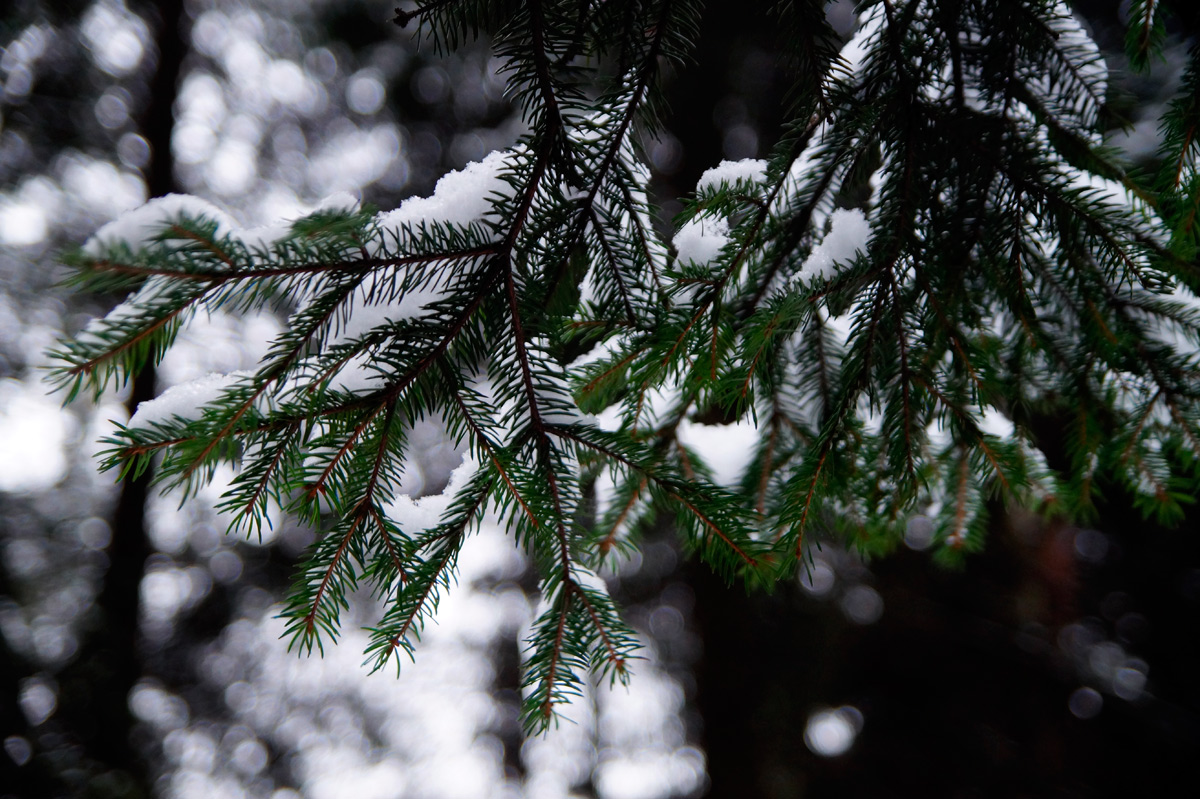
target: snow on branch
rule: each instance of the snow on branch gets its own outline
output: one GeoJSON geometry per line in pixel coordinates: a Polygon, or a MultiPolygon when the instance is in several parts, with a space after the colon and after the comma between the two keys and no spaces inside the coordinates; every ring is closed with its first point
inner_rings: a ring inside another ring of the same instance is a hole
{"type": "MultiPolygon", "coordinates": [[[[1153,513],[1178,514],[1175,465],[1200,459],[1200,326],[1194,269],[1180,253],[1179,219],[1098,145],[1108,75],[1099,51],[1065,4],[966,4],[903,0],[870,4],[842,52],[807,52],[784,133],[766,158],[723,162],[704,172],[669,234],[652,214],[652,176],[637,143],[657,125],[659,69],[688,63],[700,8],[691,0],[663,0],[591,10],[629,16],[610,26],[579,16],[596,4],[519,3],[500,21],[487,4],[434,3],[421,10],[435,41],[451,45],[478,28],[495,31],[494,45],[529,130],[515,145],[442,177],[432,194],[379,213],[338,195],[300,219],[248,230],[203,200],[175,195],[157,199],[101,228],[71,260],[81,286],[130,296],[57,350],[59,385],[97,393],[161,359],[184,324],[212,309],[279,313],[287,319],[256,369],[209,376],[166,390],[109,439],[109,466],[155,469],[163,484],[191,486],[226,461],[240,469],[222,503],[238,529],[254,529],[272,502],[321,530],[284,611],[293,643],[306,652],[337,635],[340,613],[361,578],[389,601],[370,638],[376,667],[407,651],[454,578],[458,552],[482,517],[497,515],[541,577],[545,601],[526,651],[525,722],[537,730],[592,677],[623,679],[637,643],[594,573],[610,558],[637,546],[642,529],[671,515],[683,545],[728,579],[764,585],[793,575],[813,535],[840,536],[877,555],[896,545],[916,512],[934,521],[939,557],[955,562],[984,543],[990,497],[1036,504],[1055,494],[1064,512],[1085,514],[1100,470],[1129,486],[1153,513]],[[441,494],[415,498],[411,478],[429,441],[418,431],[432,419],[445,427],[456,466],[441,494]],[[1079,421],[1067,435],[1071,472],[1053,474],[1033,432],[1044,407],[1079,421]]],[[[1187,160],[1187,109],[1174,125],[1175,167],[1187,160]]]]}

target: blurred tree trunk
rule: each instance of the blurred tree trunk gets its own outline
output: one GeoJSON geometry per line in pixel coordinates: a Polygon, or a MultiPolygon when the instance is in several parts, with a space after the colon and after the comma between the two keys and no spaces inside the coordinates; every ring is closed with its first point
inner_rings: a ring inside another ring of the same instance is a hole
{"type": "MultiPolygon", "coordinates": [[[[112,540],[107,552],[110,564],[97,603],[100,620],[82,645],[79,657],[60,676],[61,694],[59,705],[71,730],[77,735],[85,758],[94,762],[94,773],[82,793],[97,797],[146,797],[152,795],[151,772],[143,750],[134,740],[136,721],[129,707],[129,694],[145,672],[139,629],[139,595],[147,559],[152,553],[145,516],[151,473],[150,469],[137,478],[127,478],[122,484],[112,519],[112,540]]],[[[157,60],[151,80],[149,102],[138,122],[152,154],[143,174],[150,197],[177,191],[171,145],[175,105],[183,60],[187,49],[186,20],[182,0],[163,0],[136,8],[157,28],[157,60]]],[[[139,403],[155,397],[156,373],[152,364],[133,379],[127,405],[131,415],[139,403]]]]}

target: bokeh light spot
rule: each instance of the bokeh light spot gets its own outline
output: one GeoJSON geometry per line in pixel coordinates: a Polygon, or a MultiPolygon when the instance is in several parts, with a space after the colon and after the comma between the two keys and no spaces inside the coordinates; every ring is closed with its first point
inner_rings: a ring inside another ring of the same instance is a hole
{"type": "Polygon", "coordinates": [[[123,76],[131,72],[141,63],[145,50],[144,42],[148,37],[146,26],[139,17],[105,3],[94,3],[82,19],[81,29],[93,58],[100,69],[114,76],[123,76]]]}
{"type": "Polygon", "coordinates": [[[62,479],[67,471],[66,447],[75,427],[75,419],[37,386],[32,387],[15,380],[2,380],[0,384],[0,441],[4,442],[0,450],[0,491],[32,491],[47,488],[62,479]]]}
{"type": "Polygon", "coordinates": [[[824,559],[816,558],[812,563],[801,568],[799,577],[801,588],[810,595],[816,597],[826,596],[833,588],[836,582],[836,575],[833,569],[824,559]]]}
{"type": "Polygon", "coordinates": [[[1094,529],[1079,529],[1074,538],[1075,551],[1082,560],[1091,563],[1100,563],[1104,558],[1108,549],[1108,541],[1104,534],[1094,529]]]}
{"type": "Polygon", "coordinates": [[[1148,676],[1141,670],[1128,665],[1117,669],[1113,676],[1112,685],[1113,693],[1125,701],[1135,701],[1142,696],[1148,676]]]}
{"type": "Polygon", "coordinates": [[[22,712],[30,726],[36,727],[46,721],[54,712],[57,707],[57,694],[53,687],[46,679],[39,676],[35,676],[22,681],[19,694],[18,703],[22,712]]]}
{"type": "Polygon", "coordinates": [[[1103,704],[1103,697],[1095,690],[1089,687],[1081,687],[1073,692],[1068,701],[1068,707],[1073,716],[1083,720],[1095,718],[1101,711],[1103,704]]]}
{"type": "Polygon", "coordinates": [[[47,221],[45,213],[41,207],[33,203],[20,202],[0,206],[0,242],[10,246],[29,246],[37,244],[45,239],[47,234],[47,221]]]}
{"type": "Polygon", "coordinates": [[[14,763],[19,766],[23,766],[29,762],[32,757],[32,747],[26,738],[14,735],[5,738],[3,744],[5,752],[14,763]]]}
{"type": "Polygon", "coordinates": [[[812,752],[822,757],[836,757],[846,753],[852,746],[861,728],[863,720],[862,713],[852,706],[845,706],[838,708],[818,711],[809,716],[804,735],[806,744],[812,752]]]}
{"type": "Polygon", "coordinates": [[[123,135],[118,142],[117,152],[122,164],[132,169],[141,169],[149,163],[151,152],[150,146],[144,137],[138,134],[130,132],[123,135]]]}
{"type": "Polygon", "coordinates": [[[923,551],[928,549],[934,542],[936,530],[931,519],[923,515],[915,515],[909,519],[906,525],[904,536],[904,544],[915,551],[923,551]]]}
{"type": "Polygon", "coordinates": [[[362,70],[351,77],[347,84],[346,93],[346,99],[351,110],[363,115],[375,114],[382,106],[385,99],[385,90],[381,79],[374,70],[362,70]]]}
{"type": "Polygon", "coordinates": [[[449,92],[448,80],[444,70],[437,66],[428,66],[419,70],[414,76],[412,82],[412,91],[418,100],[427,104],[436,104],[441,102],[445,99],[449,92]]]}
{"type": "Polygon", "coordinates": [[[110,129],[118,129],[130,122],[129,98],[128,93],[121,88],[115,87],[105,92],[99,97],[94,106],[94,113],[98,122],[104,127],[110,129]]]}
{"type": "Polygon", "coordinates": [[[848,619],[856,624],[865,625],[873,624],[883,615],[884,603],[881,595],[872,587],[860,584],[850,588],[842,598],[840,605],[843,612],[848,619]]]}

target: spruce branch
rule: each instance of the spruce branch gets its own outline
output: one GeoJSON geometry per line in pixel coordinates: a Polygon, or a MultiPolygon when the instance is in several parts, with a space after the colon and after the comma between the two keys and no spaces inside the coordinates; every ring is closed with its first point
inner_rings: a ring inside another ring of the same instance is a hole
{"type": "MultiPolygon", "coordinates": [[[[685,202],[673,243],[659,237],[641,141],[661,126],[660,70],[687,66],[698,31],[699,4],[690,0],[594,3],[589,0],[429,0],[393,17],[401,27],[415,19],[439,49],[487,34],[528,130],[514,146],[442,178],[432,198],[414,198],[391,212],[327,207],[265,241],[193,198],[151,203],[70,256],[77,286],[133,294],[55,353],[60,388],[97,394],[163,357],[179,330],[205,310],[280,312],[287,321],[256,369],[166,393],[106,439],[105,467],[138,473],[161,458],[160,483],[193,491],[227,462],[240,469],[220,503],[235,530],[255,532],[277,512],[295,513],[322,533],[300,563],[283,615],[292,646],[309,653],[337,637],[341,614],[364,579],[383,606],[366,655],[375,669],[413,653],[423,627],[454,580],[458,555],[477,525],[500,523],[527,553],[541,582],[544,606],[526,643],[524,722],[536,731],[597,679],[624,680],[639,644],[593,572],[659,514],[672,513],[682,542],[725,577],[762,585],[795,574],[814,534],[841,536],[873,556],[894,546],[912,512],[937,519],[940,558],[953,563],[982,545],[990,498],[1012,503],[1056,493],[1065,512],[1086,514],[1096,484],[1125,483],[1147,513],[1175,519],[1193,479],[1174,462],[1200,458],[1200,279],[1190,262],[1197,243],[1196,104],[1181,96],[1164,118],[1163,167],[1151,192],[1105,148],[1097,129],[1108,87],[1098,51],[1064,4],[883,0],[863,5],[859,30],[838,55],[820,1],[789,0],[772,11],[794,39],[790,117],[768,160],[716,165],[685,202]],[[401,478],[415,463],[413,425],[438,418],[465,459],[451,475],[436,522],[406,511],[401,478]],[[1052,475],[1029,433],[1031,413],[1062,414],[1070,472],[1052,475]],[[709,434],[727,424],[758,433],[731,479],[709,434]]],[[[1141,59],[1158,48],[1159,3],[1136,3],[1130,42],[1141,59]]],[[[1184,85],[1199,81],[1194,57],[1184,85]]]]}

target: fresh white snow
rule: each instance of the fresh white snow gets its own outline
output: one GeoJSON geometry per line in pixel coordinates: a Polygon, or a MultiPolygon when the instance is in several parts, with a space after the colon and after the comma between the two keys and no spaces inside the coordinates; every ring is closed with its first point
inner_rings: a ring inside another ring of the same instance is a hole
{"type": "Polygon", "coordinates": [[[102,340],[98,335],[101,330],[110,329],[126,320],[131,320],[149,312],[160,299],[168,296],[169,282],[167,278],[162,276],[156,276],[147,280],[138,291],[132,293],[102,318],[93,318],[77,337],[79,342],[85,344],[100,344],[102,340]]]}
{"type": "Polygon", "coordinates": [[[767,162],[763,159],[746,159],[735,161],[723,160],[718,166],[706,170],[701,176],[697,184],[697,192],[718,188],[723,183],[731,186],[740,181],[744,181],[752,183],[763,183],[766,179],[767,162]]]}
{"type": "Polygon", "coordinates": [[[749,464],[763,436],[763,432],[751,419],[744,419],[730,425],[710,425],[697,423],[686,419],[678,425],[677,436],[680,442],[695,452],[712,471],[714,483],[726,487],[735,486],[749,464]]]}
{"type": "Polygon", "coordinates": [[[129,423],[129,427],[147,427],[153,424],[168,421],[175,416],[187,419],[193,419],[199,416],[204,406],[215,400],[223,391],[243,378],[253,376],[251,371],[237,371],[227,374],[212,373],[194,380],[171,387],[157,398],[140,403],[129,423]]]}
{"type": "MultiPolygon", "coordinates": [[[[511,187],[500,177],[511,151],[495,151],[482,161],[470,163],[461,170],[448,173],[439,180],[432,196],[408,198],[395,210],[378,214],[376,225],[383,231],[384,241],[391,246],[399,236],[402,244],[405,236],[402,226],[438,223],[464,225],[484,221],[492,213],[494,195],[510,193],[511,187]]],[[[375,327],[418,317],[428,305],[444,298],[451,280],[461,276],[461,264],[456,264],[454,269],[445,268],[439,276],[413,287],[386,301],[370,300],[373,294],[378,295],[372,282],[365,283],[348,303],[349,313],[329,343],[339,343],[359,337],[375,327]]],[[[387,280],[398,279],[402,276],[388,275],[387,280]]],[[[378,255],[379,242],[372,247],[378,255]]]]}
{"type": "Polygon", "coordinates": [[[468,455],[463,457],[461,464],[450,473],[449,480],[442,493],[432,494],[414,499],[407,494],[399,494],[388,506],[388,518],[400,527],[405,533],[410,535],[436,527],[455,498],[479,469],[479,464],[468,455]]]}
{"type": "Polygon", "coordinates": [[[687,221],[675,235],[673,241],[681,263],[691,262],[700,265],[707,264],[716,258],[728,241],[729,224],[727,220],[714,217],[701,217],[687,221]]]}
{"type": "Polygon", "coordinates": [[[835,263],[852,260],[858,252],[865,250],[871,231],[870,226],[861,210],[857,209],[838,209],[831,214],[830,230],[818,245],[814,248],[802,267],[800,277],[805,280],[814,278],[825,279],[836,273],[835,263]]]}
{"type": "Polygon", "coordinates": [[[106,249],[122,241],[135,251],[151,243],[165,232],[167,225],[182,216],[206,218],[217,223],[217,235],[222,236],[233,232],[237,227],[232,217],[209,202],[190,195],[178,194],[170,194],[151,200],[139,207],[129,211],[101,227],[83,246],[84,252],[94,257],[100,257],[106,249]]]}
{"type": "MultiPolygon", "coordinates": [[[[274,244],[290,235],[294,220],[290,219],[281,219],[263,226],[237,229],[231,232],[232,237],[240,241],[251,250],[269,250],[274,244]]],[[[349,192],[340,191],[327,196],[309,211],[302,214],[299,218],[323,211],[352,213],[360,207],[359,199],[349,192]]]]}
{"type": "Polygon", "coordinates": [[[511,194],[511,187],[501,176],[511,151],[494,151],[480,162],[472,162],[460,170],[448,173],[439,180],[431,197],[410,197],[393,211],[382,213],[377,217],[377,224],[384,229],[394,229],[406,224],[433,223],[464,225],[484,220],[492,211],[494,196],[511,194]]]}

